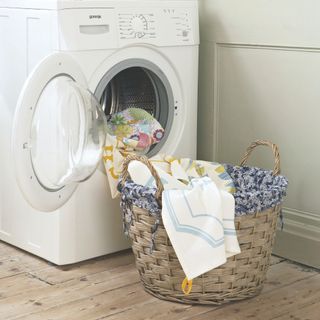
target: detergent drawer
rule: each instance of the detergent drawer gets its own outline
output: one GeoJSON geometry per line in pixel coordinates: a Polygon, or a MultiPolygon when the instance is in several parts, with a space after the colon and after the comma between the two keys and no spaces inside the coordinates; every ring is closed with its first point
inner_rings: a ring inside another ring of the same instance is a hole
{"type": "Polygon", "coordinates": [[[115,10],[112,8],[86,8],[84,9],[70,9],[58,11],[59,43],[59,49],[62,50],[72,51],[85,50],[94,50],[115,48],[117,45],[117,25],[115,15],[115,10]]]}

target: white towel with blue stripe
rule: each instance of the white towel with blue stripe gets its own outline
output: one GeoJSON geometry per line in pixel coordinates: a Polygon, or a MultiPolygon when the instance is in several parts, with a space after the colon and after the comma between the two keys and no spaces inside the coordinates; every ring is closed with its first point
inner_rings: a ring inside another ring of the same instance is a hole
{"type": "Polygon", "coordinates": [[[170,240],[182,267],[188,279],[190,280],[225,263],[227,258],[236,254],[240,253],[240,249],[237,238],[234,223],[234,210],[235,206],[234,197],[228,192],[218,189],[217,185],[209,177],[193,178],[188,189],[169,189],[164,191],[162,197],[162,219],[170,240]]]}

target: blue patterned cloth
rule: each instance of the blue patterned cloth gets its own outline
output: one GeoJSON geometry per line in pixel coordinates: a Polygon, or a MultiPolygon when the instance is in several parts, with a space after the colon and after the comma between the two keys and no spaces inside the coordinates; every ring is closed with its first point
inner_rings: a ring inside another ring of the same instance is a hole
{"type": "Polygon", "coordinates": [[[156,220],[154,225],[152,228],[152,238],[151,253],[154,248],[154,241],[161,217],[161,209],[155,197],[156,188],[152,188],[145,186],[138,185],[131,181],[126,181],[124,186],[118,185],[119,192],[121,192],[120,206],[121,206],[123,213],[123,225],[124,233],[129,237],[129,231],[133,221],[134,215],[132,210],[132,206],[134,206],[147,210],[151,216],[155,217],[156,220]]]}
{"type": "Polygon", "coordinates": [[[254,167],[243,166],[243,167],[224,164],[226,170],[233,180],[237,191],[233,194],[235,199],[235,212],[236,216],[248,215],[268,209],[282,203],[284,197],[288,186],[288,181],[283,175],[274,176],[270,170],[266,170],[254,167]]]}

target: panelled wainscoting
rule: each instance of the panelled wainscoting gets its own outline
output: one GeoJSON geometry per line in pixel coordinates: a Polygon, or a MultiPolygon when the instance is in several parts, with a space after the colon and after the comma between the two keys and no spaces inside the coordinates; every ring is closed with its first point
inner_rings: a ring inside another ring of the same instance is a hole
{"type": "MultiPolygon", "coordinates": [[[[320,269],[320,199],[318,195],[320,153],[319,142],[320,92],[319,88],[320,78],[320,58],[319,21],[316,17],[320,9],[320,2],[315,0],[306,1],[296,0],[246,0],[240,2],[236,0],[200,0],[201,20],[200,74],[199,97],[199,139],[198,158],[237,164],[248,145],[255,139],[269,139],[280,147],[282,173],[289,178],[289,187],[283,210],[285,219],[284,230],[277,233],[274,253],[279,255],[320,269]]],[[[271,150],[255,150],[251,163],[261,167],[270,168],[273,162],[271,150]]]]}

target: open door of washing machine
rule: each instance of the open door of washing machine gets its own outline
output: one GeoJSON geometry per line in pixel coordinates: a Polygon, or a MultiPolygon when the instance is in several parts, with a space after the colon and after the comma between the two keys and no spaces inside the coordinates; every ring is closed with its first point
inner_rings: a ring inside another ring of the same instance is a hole
{"type": "Polygon", "coordinates": [[[14,121],[12,139],[12,148],[17,182],[26,200],[36,209],[47,212],[56,210],[66,203],[79,184],[89,178],[95,171],[101,159],[106,136],[105,128],[106,119],[99,103],[88,89],[86,81],[79,65],[67,54],[58,53],[49,56],[42,61],[29,76],[20,95],[17,106],[14,121]]]}

